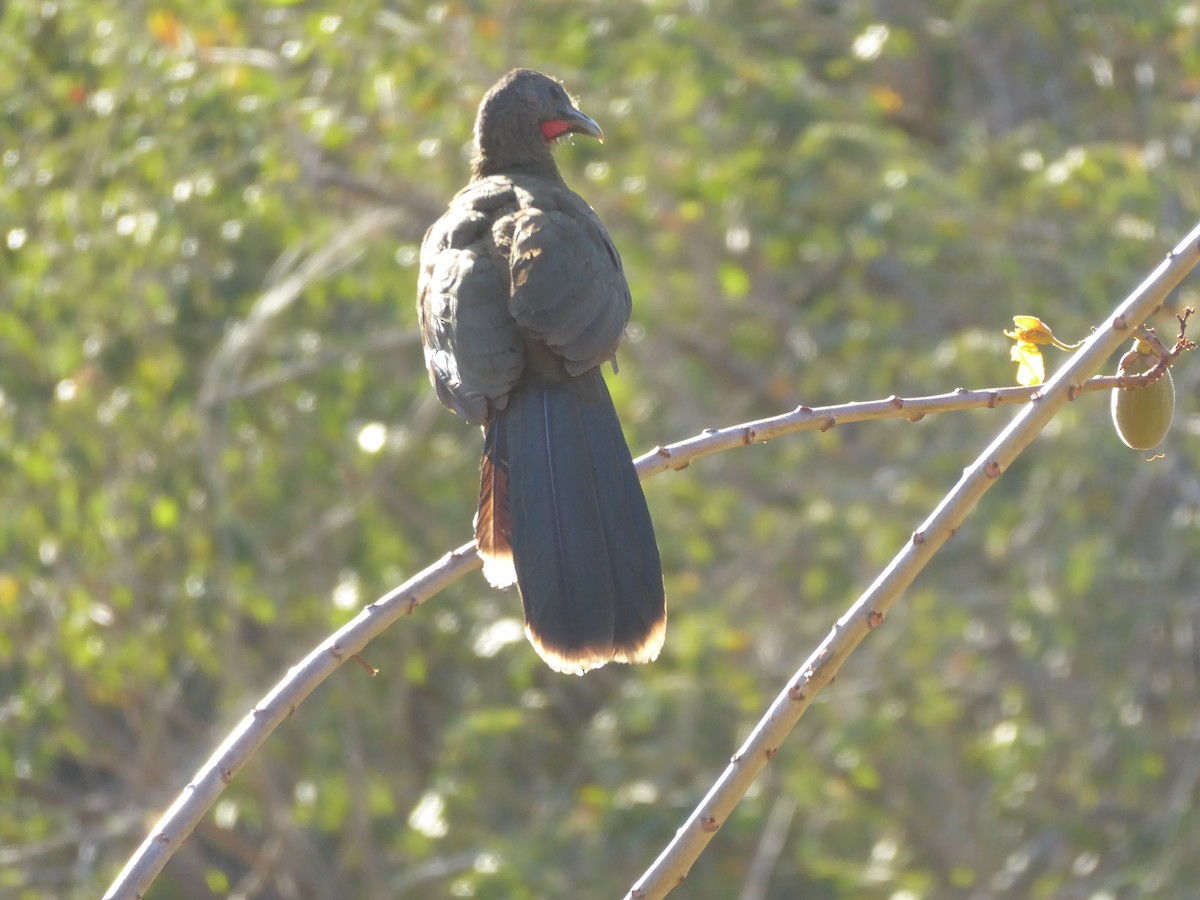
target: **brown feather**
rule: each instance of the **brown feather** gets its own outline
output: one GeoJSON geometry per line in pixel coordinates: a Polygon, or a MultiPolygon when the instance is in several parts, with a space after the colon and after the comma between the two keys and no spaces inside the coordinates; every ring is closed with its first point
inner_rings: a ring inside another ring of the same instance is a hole
{"type": "Polygon", "coordinates": [[[475,534],[478,555],[484,560],[483,572],[489,583],[498,588],[508,588],[517,582],[510,542],[511,528],[509,516],[508,474],[504,464],[495,465],[495,446],[490,438],[485,444],[485,449],[481,461],[481,475],[479,501],[475,522],[475,534]]]}

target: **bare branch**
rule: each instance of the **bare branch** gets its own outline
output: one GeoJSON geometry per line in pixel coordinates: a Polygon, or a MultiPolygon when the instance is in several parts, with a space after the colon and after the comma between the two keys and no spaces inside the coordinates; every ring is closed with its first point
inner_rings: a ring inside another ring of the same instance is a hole
{"type": "Polygon", "coordinates": [[[301,702],[345,660],[354,657],[373,638],[400,617],[411,613],[424,601],[480,565],[473,543],[462,546],[362,610],[354,619],[316,647],[261,699],[230,733],[165,812],[105,894],[106,898],[129,900],[140,898],[174,852],[181,846],[222,791],[246,763],[254,750],[292,713],[301,702]]]}
{"type": "Polygon", "coordinates": [[[683,881],[697,858],[822,689],[831,682],[846,659],[869,632],[881,626],[889,609],[987,492],[1063,406],[1081,391],[1084,383],[1132,334],[1135,328],[1163,304],[1170,291],[1200,262],[1200,228],[1199,224],[1095,332],[982,453],[876,579],[839,620],[825,640],[796,671],[708,793],[676,833],[675,838],[627,894],[625,900],[658,900],[683,881]]]}
{"type": "MultiPolygon", "coordinates": [[[[643,479],[669,469],[681,469],[697,458],[802,430],[824,430],[842,423],[901,417],[916,421],[931,413],[1025,402],[1027,406],[984,452],[868,590],[837,623],[832,632],[789,681],[731,763],[664,852],[626,898],[660,898],[683,879],[697,857],[815,697],[870,630],[882,624],[885,613],[996,480],[1065,403],[1086,391],[1108,389],[1120,384],[1114,377],[1087,380],[1200,260],[1200,225],[1188,236],[1046,385],[1036,388],[1008,387],[906,399],[898,397],[812,409],[802,406],[788,414],[701,433],[689,439],[653,450],[636,461],[643,479]]],[[[319,684],[391,624],[481,564],[473,542],[461,546],[371,604],[294,666],[227,736],[162,816],[106,892],[105,900],[139,898],[252,754],[319,684]]],[[[263,322],[291,299],[287,294],[282,301],[263,302],[247,329],[227,347],[227,365],[235,366],[263,322]]],[[[209,380],[208,397],[220,397],[219,378],[209,380]]]]}

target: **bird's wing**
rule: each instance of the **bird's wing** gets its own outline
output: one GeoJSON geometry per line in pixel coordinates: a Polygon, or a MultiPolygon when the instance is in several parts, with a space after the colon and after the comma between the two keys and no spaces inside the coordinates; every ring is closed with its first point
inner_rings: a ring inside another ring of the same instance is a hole
{"type": "Polygon", "coordinates": [[[509,275],[496,255],[492,239],[492,225],[498,212],[514,201],[511,189],[506,193],[492,185],[479,185],[465,189],[427,233],[422,244],[418,293],[418,311],[427,367],[441,402],[472,423],[484,423],[493,407],[503,407],[524,366],[523,338],[508,310],[509,275]]]}
{"type": "Polygon", "coordinates": [[[515,216],[509,256],[512,291],[508,309],[518,325],[561,357],[567,373],[577,376],[613,357],[631,313],[631,298],[620,259],[604,226],[586,203],[563,185],[534,192],[530,202],[515,216]]]}

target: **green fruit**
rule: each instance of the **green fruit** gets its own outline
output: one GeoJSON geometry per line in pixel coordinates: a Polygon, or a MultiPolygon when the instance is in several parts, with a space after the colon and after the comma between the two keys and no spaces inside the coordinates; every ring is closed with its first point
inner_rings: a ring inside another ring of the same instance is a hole
{"type": "MultiPolygon", "coordinates": [[[[1129,389],[1114,388],[1111,399],[1111,416],[1118,435],[1129,448],[1147,450],[1158,445],[1168,433],[1174,414],[1175,395],[1172,377],[1169,368],[1154,382],[1144,387],[1129,389]]],[[[1135,343],[1135,350],[1122,357],[1117,374],[1122,376],[1141,374],[1151,369],[1158,361],[1152,353],[1138,353],[1138,343],[1135,343]]]]}

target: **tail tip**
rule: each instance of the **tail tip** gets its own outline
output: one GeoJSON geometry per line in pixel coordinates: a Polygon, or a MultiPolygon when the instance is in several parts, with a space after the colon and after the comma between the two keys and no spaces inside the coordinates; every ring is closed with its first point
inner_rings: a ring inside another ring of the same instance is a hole
{"type": "Polygon", "coordinates": [[[525,631],[528,639],[540,657],[552,670],[564,674],[582,675],[602,667],[611,662],[626,664],[641,664],[653,662],[657,659],[665,642],[666,630],[666,612],[650,626],[648,630],[634,641],[622,644],[611,644],[604,646],[562,647],[538,634],[526,622],[525,631]]]}
{"type": "Polygon", "coordinates": [[[516,584],[517,578],[511,550],[505,547],[506,552],[491,552],[477,551],[483,562],[483,575],[490,585],[499,589],[507,589],[516,584]]]}

